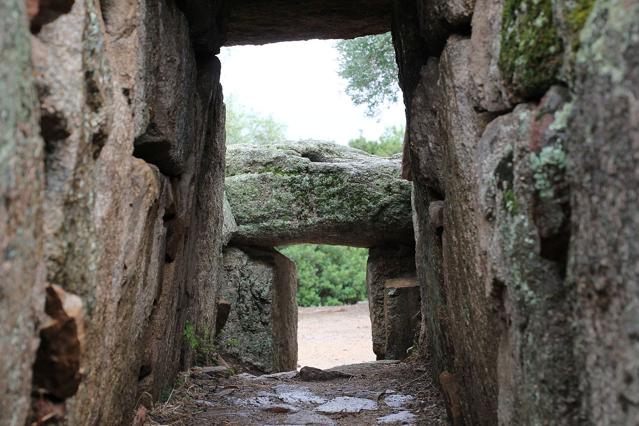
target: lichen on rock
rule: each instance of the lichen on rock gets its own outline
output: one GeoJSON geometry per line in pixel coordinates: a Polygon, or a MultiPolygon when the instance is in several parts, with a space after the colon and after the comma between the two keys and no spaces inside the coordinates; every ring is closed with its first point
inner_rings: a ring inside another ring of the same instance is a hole
{"type": "Polygon", "coordinates": [[[226,191],[238,228],[234,240],[243,244],[273,246],[302,242],[327,243],[369,247],[388,242],[412,241],[412,230],[410,196],[410,183],[400,178],[400,160],[373,156],[358,150],[326,142],[290,142],[263,146],[239,145],[229,147],[227,152],[226,191]]]}
{"type": "Polygon", "coordinates": [[[503,10],[501,34],[501,46],[499,60],[499,66],[509,90],[516,96],[526,99],[534,98],[540,96],[556,81],[558,72],[562,63],[563,43],[560,37],[554,20],[552,0],[505,0],[503,10]]]}

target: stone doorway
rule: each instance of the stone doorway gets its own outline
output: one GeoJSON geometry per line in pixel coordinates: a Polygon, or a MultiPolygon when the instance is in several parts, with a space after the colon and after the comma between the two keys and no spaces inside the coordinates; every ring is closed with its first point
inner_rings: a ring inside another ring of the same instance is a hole
{"type": "Polygon", "coordinates": [[[309,366],[323,369],[343,365],[374,361],[376,357],[373,351],[371,327],[366,284],[366,265],[369,252],[363,248],[325,245],[304,244],[279,248],[281,252],[295,262],[297,270],[298,332],[298,368],[309,366]]]}
{"type": "MultiPolygon", "coordinates": [[[[357,137],[359,123],[335,121],[343,118],[326,107],[328,103],[341,111],[341,104],[352,104],[343,87],[340,99],[325,99],[311,86],[321,86],[318,82],[328,77],[335,87],[341,83],[337,70],[315,64],[305,68],[298,64],[317,56],[327,63],[326,45],[335,41],[310,40],[264,46],[239,46],[222,50],[222,81],[227,97],[227,151],[226,190],[228,200],[226,222],[235,224],[225,255],[226,282],[221,291],[220,313],[229,312],[225,330],[220,331],[219,343],[228,356],[263,371],[277,371],[310,365],[322,367],[379,359],[404,358],[415,337],[414,330],[419,321],[419,295],[415,275],[410,193],[411,184],[400,178],[399,160],[372,156],[339,144],[317,141],[301,143],[282,142],[284,134],[254,134],[252,139],[237,132],[238,117],[257,116],[277,125],[290,113],[296,127],[285,136],[303,140],[305,136],[334,139],[321,131],[329,125],[352,128],[353,134],[335,140],[342,144],[357,137]],[[285,257],[296,260],[285,248],[298,243],[312,243],[351,246],[364,252],[359,281],[362,291],[358,298],[350,300],[318,300],[311,305],[324,307],[297,310],[290,300],[303,301],[304,275],[298,262],[296,283],[282,284],[295,274],[285,257]],[[395,251],[401,251],[401,266],[390,266],[378,258],[367,272],[368,249],[382,251],[396,261],[395,251]],[[396,298],[403,316],[412,316],[396,329],[386,328],[386,317],[392,317],[396,298]],[[402,285],[413,289],[393,289],[390,296],[385,294],[386,280],[405,280],[402,285]],[[305,95],[300,98],[291,97],[286,90],[290,85],[305,95]],[[262,99],[267,99],[272,109],[263,109],[262,99]],[[269,65],[256,72],[255,63],[269,65]],[[281,108],[282,103],[295,106],[294,110],[281,108]],[[307,135],[300,134],[299,127],[309,128],[307,135]],[[283,315],[272,315],[276,305],[283,315]],[[281,56],[285,49],[290,49],[289,56],[281,56]],[[305,116],[315,117],[312,123],[305,120],[305,116]],[[326,307],[343,302],[344,307],[326,307]],[[307,46],[306,52],[300,52],[301,45],[307,46]],[[294,318],[299,320],[293,330],[294,318]],[[292,339],[296,329],[298,339],[292,339]],[[363,301],[364,305],[350,306],[363,301]],[[415,299],[407,304],[404,299],[415,299]]],[[[405,121],[403,104],[399,110],[400,123],[405,121]]]]}

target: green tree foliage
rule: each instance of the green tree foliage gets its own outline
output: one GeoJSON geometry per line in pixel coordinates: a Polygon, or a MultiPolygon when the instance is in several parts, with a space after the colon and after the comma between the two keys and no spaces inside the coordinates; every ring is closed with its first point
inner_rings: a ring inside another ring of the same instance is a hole
{"type": "Polygon", "coordinates": [[[285,139],[286,126],[276,121],[270,116],[261,116],[240,106],[232,97],[226,101],[226,144],[263,144],[281,141],[285,139]]]}
{"type": "Polygon", "coordinates": [[[404,130],[402,127],[392,126],[385,129],[384,133],[380,136],[379,140],[368,140],[362,136],[356,139],[349,140],[349,146],[362,150],[371,154],[383,157],[388,157],[402,152],[403,146],[404,130]]]}
{"type": "Polygon", "coordinates": [[[336,45],[339,55],[339,75],[346,80],[347,84],[346,92],[351,98],[354,104],[368,106],[368,116],[375,116],[383,104],[387,102],[393,103],[397,101],[399,93],[398,78],[398,70],[395,59],[395,54],[390,32],[385,34],[369,36],[348,40],[339,41],[336,45]]]}
{"type": "Polygon", "coordinates": [[[305,244],[286,247],[280,250],[285,255],[295,262],[297,267],[299,282],[297,297],[299,306],[336,306],[346,304],[352,304],[366,299],[366,273],[367,249],[348,247],[324,245],[305,244]]]}

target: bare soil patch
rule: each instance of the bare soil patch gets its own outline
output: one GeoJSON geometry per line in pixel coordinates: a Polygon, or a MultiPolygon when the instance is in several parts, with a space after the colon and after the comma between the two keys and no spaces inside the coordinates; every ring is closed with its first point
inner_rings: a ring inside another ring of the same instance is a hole
{"type": "Polygon", "coordinates": [[[340,365],[353,364],[372,361],[376,359],[372,349],[372,337],[368,303],[357,303],[359,304],[336,307],[317,307],[299,308],[298,315],[298,367],[311,366],[324,369],[340,365]]]}

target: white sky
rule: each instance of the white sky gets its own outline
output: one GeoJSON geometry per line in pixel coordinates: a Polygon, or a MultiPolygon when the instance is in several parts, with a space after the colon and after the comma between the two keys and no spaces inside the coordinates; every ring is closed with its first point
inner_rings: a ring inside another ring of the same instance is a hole
{"type": "Polygon", "coordinates": [[[335,40],[311,40],[309,41],[279,43],[262,46],[241,46],[222,49],[220,57],[222,64],[222,81],[225,97],[232,97],[237,104],[244,106],[260,115],[270,116],[287,126],[287,138],[292,140],[303,139],[331,140],[344,145],[351,139],[358,137],[361,130],[366,138],[377,139],[387,125],[403,126],[405,122],[404,108],[401,102],[388,106],[377,118],[365,117],[365,106],[355,107],[345,92],[346,83],[338,76],[337,52],[334,46],[335,40]]]}

